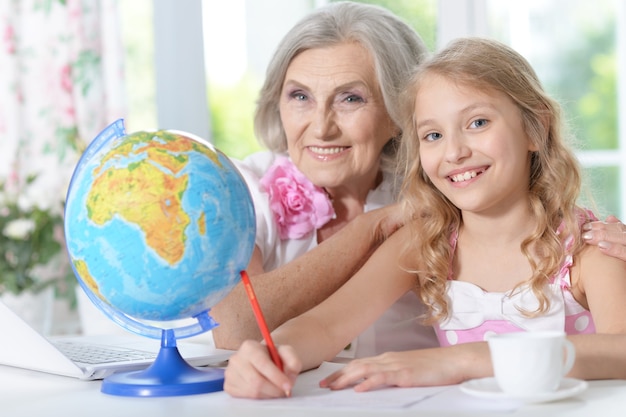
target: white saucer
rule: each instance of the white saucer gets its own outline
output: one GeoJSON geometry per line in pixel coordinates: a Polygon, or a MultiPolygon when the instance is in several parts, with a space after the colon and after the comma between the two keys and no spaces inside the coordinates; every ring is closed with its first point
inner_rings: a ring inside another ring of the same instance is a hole
{"type": "Polygon", "coordinates": [[[549,392],[535,394],[524,396],[515,396],[504,393],[497,385],[495,378],[491,377],[487,378],[475,379],[464,382],[460,385],[460,389],[466,393],[478,397],[493,399],[501,399],[516,400],[528,403],[537,403],[553,401],[576,395],[584,391],[588,386],[587,381],[571,378],[564,378],[561,382],[557,390],[549,392]]]}

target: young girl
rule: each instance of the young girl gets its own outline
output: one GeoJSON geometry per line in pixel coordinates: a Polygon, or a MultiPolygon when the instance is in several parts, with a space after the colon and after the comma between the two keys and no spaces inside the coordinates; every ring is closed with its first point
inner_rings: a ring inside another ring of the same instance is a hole
{"type": "Polygon", "coordinates": [[[582,243],[581,226],[592,215],[576,206],[580,185],[580,172],[573,153],[565,146],[558,105],[545,94],[532,68],[523,57],[500,42],[472,38],[457,40],[418,69],[407,89],[407,121],[404,132],[407,167],[403,195],[407,218],[404,227],[389,238],[356,275],[324,303],[280,327],[272,334],[283,359],[284,373],[274,366],[262,344],[247,341],[229,362],[224,389],[232,395],[259,398],[288,395],[298,373],[332,359],[359,331],[370,323],[408,289],[414,289],[430,309],[428,320],[435,326],[442,348],[388,353],[372,358],[355,360],[320,384],[335,390],[353,385],[363,391],[382,385],[406,386],[452,384],[493,374],[485,338],[491,333],[545,329],[564,330],[577,348],[576,363],[569,376],[587,379],[626,378],[626,264],[582,243]]]}

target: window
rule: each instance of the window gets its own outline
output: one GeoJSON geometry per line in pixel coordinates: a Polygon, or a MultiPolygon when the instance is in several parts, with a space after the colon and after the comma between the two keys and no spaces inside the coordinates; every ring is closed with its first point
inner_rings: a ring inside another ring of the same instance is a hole
{"type": "MultiPolygon", "coordinates": [[[[567,118],[579,141],[577,154],[583,166],[587,187],[592,193],[600,216],[612,213],[626,219],[626,95],[626,4],[620,0],[531,0],[523,1],[481,0],[360,0],[385,6],[407,20],[421,35],[432,50],[439,48],[455,37],[468,35],[489,36],[509,44],[524,55],[535,68],[547,91],[562,104],[567,118]]],[[[211,115],[212,138],[218,147],[230,155],[240,157],[257,149],[252,127],[254,105],[268,60],[281,37],[304,13],[331,0],[233,0],[229,2],[202,2],[204,11],[206,64],[208,68],[208,93],[211,115]],[[236,73],[233,64],[242,62],[245,67],[239,80],[221,83],[213,73],[221,68],[229,69],[230,74],[236,73]],[[214,25],[221,23],[220,36],[214,34],[207,37],[207,25],[214,25]],[[237,42],[228,28],[244,33],[243,47],[237,42]],[[223,48],[226,38],[230,47],[223,48]]],[[[140,103],[131,97],[131,112],[134,101],[138,111],[149,108],[146,101],[140,103]]],[[[137,83],[145,83],[148,79],[140,78],[137,83]]],[[[123,0],[122,5],[136,2],[123,0]]],[[[591,200],[587,199],[580,203],[587,205],[591,200]]],[[[129,90],[136,86],[129,81],[129,90]]]]}

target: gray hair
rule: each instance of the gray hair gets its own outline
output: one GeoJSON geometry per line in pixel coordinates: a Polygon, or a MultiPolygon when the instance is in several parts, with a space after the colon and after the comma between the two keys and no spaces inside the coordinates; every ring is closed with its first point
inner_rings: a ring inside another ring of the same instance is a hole
{"type": "MultiPolygon", "coordinates": [[[[287,139],[280,119],[279,108],[280,95],[288,67],[293,59],[305,50],[330,46],[348,41],[358,42],[372,54],[376,74],[386,108],[390,117],[398,128],[402,126],[398,99],[403,83],[414,68],[426,57],[428,50],[419,35],[406,23],[388,10],[381,7],[345,1],[331,4],[313,11],[297,23],[286,35],[278,46],[268,66],[265,81],[260,93],[254,120],[255,133],[260,143],[275,152],[283,152],[287,150],[287,139]]],[[[396,154],[399,149],[399,136],[388,142],[383,151],[383,170],[394,170],[396,166],[396,154]]]]}

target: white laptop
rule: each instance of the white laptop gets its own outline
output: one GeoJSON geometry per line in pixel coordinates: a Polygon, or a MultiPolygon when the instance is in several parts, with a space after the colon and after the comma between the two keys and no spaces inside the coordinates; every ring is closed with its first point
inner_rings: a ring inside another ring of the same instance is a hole
{"type": "MultiPolygon", "coordinates": [[[[143,337],[129,333],[125,335],[104,335],[45,337],[40,334],[0,301],[0,364],[72,377],[86,380],[101,379],[114,372],[143,369],[152,364],[160,348],[160,340],[143,337]]],[[[178,348],[182,356],[190,365],[197,366],[216,365],[227,360],[233,351],[214,348],[205,344],[177,341],[178,348]]]]}

